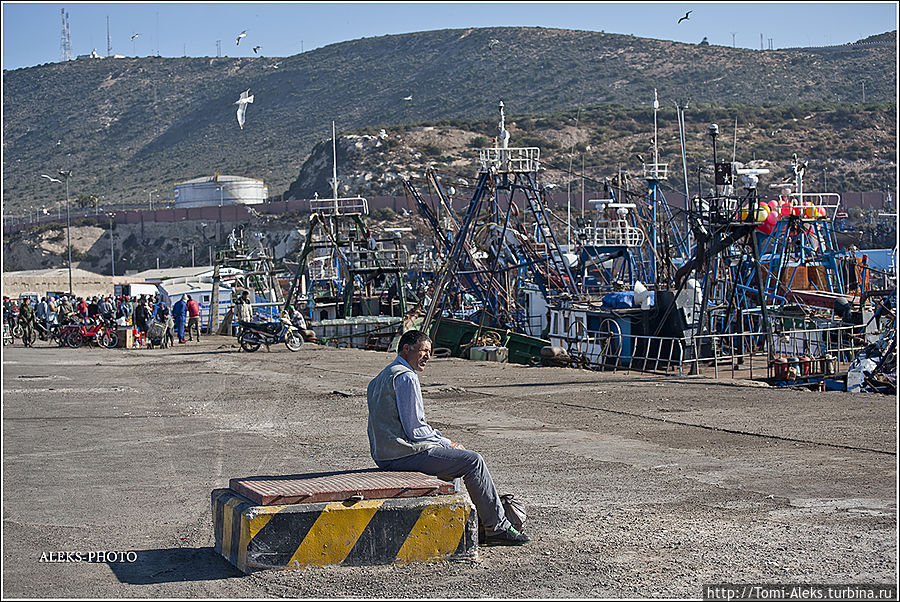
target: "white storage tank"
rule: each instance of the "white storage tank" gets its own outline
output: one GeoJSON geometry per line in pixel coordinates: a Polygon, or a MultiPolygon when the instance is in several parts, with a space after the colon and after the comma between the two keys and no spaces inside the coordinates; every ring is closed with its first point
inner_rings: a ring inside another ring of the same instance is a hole
{"type": "Polygon", "coordinates": [[[239,176],[215,174],[209,177],[202,177],[174,184],[174,208],[181,208],[241,204],[259,204],[265,202],[269,193],[263,180],[239,176]]]}

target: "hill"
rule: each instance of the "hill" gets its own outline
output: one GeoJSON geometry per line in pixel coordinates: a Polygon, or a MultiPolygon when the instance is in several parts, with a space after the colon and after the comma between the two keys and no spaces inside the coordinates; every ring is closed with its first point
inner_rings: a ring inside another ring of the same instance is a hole
{"type": "Polygon", "coordinates": [[[330,136],[332,119],[345,131],[452,120],[493,119],[500,98],[518,115],[535,116],[594,110],[613,104],[627,108],[648,105],[655,87],[663,99],[689,100],[696,105],[800,105],[804,103],[860,102],[864,80],[867,102],[893,102],[896,98],[896,31],[863,43],[820,49],[761,51],[706,45],[694,45],[595,32],[516,27],[434,31],[354,40],[285,58],[189,58],[85,59],[3,72],[3,182],[5,211],[14,212],[59,201],[60,190],[38,176],[62,168],[73,169],[71,197],[93,193],[107,202],[140,202],[153,190],[164,199],[175,182],[217,172],[265,178],[275,196],[297,178],[306,157],[316,143],[330,136]],[[248,87],[255,97],[242,130],[236,124],[233,101],[248,87]]]}

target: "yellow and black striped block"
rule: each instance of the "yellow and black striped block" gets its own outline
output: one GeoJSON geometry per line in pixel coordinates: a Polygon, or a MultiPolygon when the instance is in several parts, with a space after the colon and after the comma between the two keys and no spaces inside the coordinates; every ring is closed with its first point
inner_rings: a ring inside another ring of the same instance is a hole
{"type": "Polygon", "coordinates": [[[477,515],[474,508],[461,494],[403,498],[374,499],[357,501],[260,506],[229,489],[216,489],[211,495],[216,551],[245,573],[264,568],[293,568],[339,564],[358,565],[405,563],[458,558],[477,557],[477,515]]]}

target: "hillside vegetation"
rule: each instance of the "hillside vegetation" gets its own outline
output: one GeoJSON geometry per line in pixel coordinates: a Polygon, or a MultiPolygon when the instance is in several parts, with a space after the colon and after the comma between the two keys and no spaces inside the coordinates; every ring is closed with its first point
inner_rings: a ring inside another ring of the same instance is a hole
{"type": "MultiPolygon", "coordinates": [[[[668,140],[675,122],[671,101],[690,102],[689,129],[702,139],[708,119],[720,119],[724,138],[734,117],[748,132],[738,146],[756,145],[757,154],[782,158],[804,143],[819,159],[859,162],[845,185],[880,190],[895,146],[895,104],[896,94],[896,31],[856,44],[828,48],[762,51],[680,43],[594,32],[519,27],[435,31],[355,40],[284,58],[161,58],[78,60],[3,72],[3,209],[9,214],[59,202],[61,190],[38,176],[64,167],[73,171],[71,197],[92,193],[107,202],[139,202],[157,189],[157,198],[170,197],[173,183],[217,172],[264,178],[275,196],[294,183],[314,145],[330,137],[332,119],[343,132],[403,131],[408,124],[452,125],[489,138],[496,129],[496,104],[502,98],[521,135],[558,144],[563,149],[606,172],[631,161],[633,151],[646,152],[652,116],[649,106],[656,88],[668,115],[661,115],[668,140]],[[233,102],[248,87],[256,99],[248,108],[245,129],[238,128],[233,102]],[[862,104],[862,81],[868,104],[862,104]]],[[[413,151],[439,157],[447,155],[439,145],[413,151]]],[[[666,152],[679,151],[670,141],[666,152]]]]}
{"type": "MultiPolygon", "coordinates": [[[[771,171],[761,179],[764,186],[792,176],[791,162],[794,155],[807,164],[805,179],[809,191],[890,191],[896,189],[896,103],[875,103],[859,106],[810,103],[798,105],[765,107],[708,105],[689,108],[685,121],[689,189],[696,193],[698,168],[712,164],[712,143],[708,133],[711,122],[719,124],[718,157],[771,171]]],[[[602,190],[604,180],[621,171],[641,177],[641,159],[652,162],[653,109],[605,105],[540,116],[507,116],[506,126],[511,135],[510,146],[540,147],[544,182],[580,192],[583,184],[588,195],[602,190]]],[[[336,146],[340,194],[354,196],[404,195],[402,178],[421,179],[427,166],[458,178],[473,180],[478,166],[478,147],[491,146],[499,128],[497,118],[470,121],[448,120],[415,127],[362,128],[357,134],[339,135],[336,146]]],[[[332,145],[330,138],[317,144],[284,198],[331,197],[332,145]]],[[[665,187],[683,191],[683,168],[675,108],[661,108],[656,116],[659,130],[659,162],[668,164],[669,182],[665,187]]],[[[708,170],[704,170],[703,181],[708,181],[708,170]]]]}

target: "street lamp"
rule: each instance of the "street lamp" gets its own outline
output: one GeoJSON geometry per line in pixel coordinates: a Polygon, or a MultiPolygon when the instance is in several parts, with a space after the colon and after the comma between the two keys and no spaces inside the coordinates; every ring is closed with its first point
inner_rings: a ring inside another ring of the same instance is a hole
{"type": "Polygon", "coordinates": [[[151,191],[148,191],[148,195],[150,211],[152,211],[152,194],[158,191],[155,189],[151,191]]]}
{"type": "Polygon", "coordinates": [[[114,249],[114,221],[115,213],[110,212],[106,214],[110,220],[110,227],[111,253],[111,276],[115,277],[114,249]]]}
{"type": "Polygon", "coordinates": [[[69,280],[69,295],[73,296],[72,273],[71,244],[70,231],[69,191],[69,179],[71,175],[71,170],[65,171],[61,169],[58,170],[58,174],[65,178],[66,195],[67,237],[68,266],[69,280]]]}

